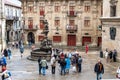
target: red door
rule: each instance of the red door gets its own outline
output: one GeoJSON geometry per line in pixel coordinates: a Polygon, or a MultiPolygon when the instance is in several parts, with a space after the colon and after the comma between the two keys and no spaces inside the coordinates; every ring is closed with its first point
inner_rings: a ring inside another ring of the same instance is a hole
{"type": "Polygon", "coordinates": [[[82,46],[86,45],[84,44],[87,43],[91,43],[91,37],[83,37],[82,40],[82,46]]]}
{"type": "Polygon", "coordinates": [[[102,41],[102,38],[100,37],[98,37],[98,46],[100,46],[102,41]]]}
{"type": "Polygon", "coordinates": [[[69,46],[76,46],[76,35],[68,35],[68,39],[67,44],[69,46]]]}

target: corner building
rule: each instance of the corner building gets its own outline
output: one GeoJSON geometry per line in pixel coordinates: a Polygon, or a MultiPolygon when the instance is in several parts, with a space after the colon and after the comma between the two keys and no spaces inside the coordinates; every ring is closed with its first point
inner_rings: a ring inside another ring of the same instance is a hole
{"type": "MultiPolygon", "coordinates": [[[[119,47],[120,49],[120,0],[103,0],[103,16],[100,18],[102,22],[102,42],[103,40],[102,45],[102,49],[105,50],[106,48],[110,51],[111,50],[113,51],[115,48],[119,54],[120,50],[119,47]],[[113,34],[113,38],[112,40],[112,36],[113,34]]],[[[120,54],[117,55],[119,59],[120,61],[120,54]]]]}
{"type": "Polygon", "coordinates": [[[44,35],[42,34],[41,33],[44,27],[43,20],[45,19],[48,21],[49,25],[49,29],[48,38],[52,40],[53,44],[53,46],[59,45],[60,46],[83,46],[87,44],[89,44],[89,46],[101,46],[102,39],[101,35],[101,31],[99,28],[99,27],[101,24],[99,17],[101,17],[102,13],[102,0],[21,0],[22,2],[23,21],[23,24],[22,22],[24,32],[23,33],[24,37],[24,41],[27,42],[36,43],[34,44],[41,43],[39,42],[43,39],[44,35]]]}

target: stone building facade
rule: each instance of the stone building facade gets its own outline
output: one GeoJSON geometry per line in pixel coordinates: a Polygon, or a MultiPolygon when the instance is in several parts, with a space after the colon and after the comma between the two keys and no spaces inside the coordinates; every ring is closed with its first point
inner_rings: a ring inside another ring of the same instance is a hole
{"type": "Polygon", "coordinates": [[[0,51],[6,47],[5,34],[5,12],[4,7],[5,9],[5,4],[4,0],[0,0],[0,51]]]}
{"type": "Polygon", "coordinates": [[[21,2],[19,1],[14,2],[14,0],[5,0],[5,11],[6,25],[6,29],[5,27],[6,31],[6,42],[8,43],[9,42],[18,41],[20,39],[21,35],[21,17],[22,11],[21,6],[21,2]]]}
{"type": "Polygon", "coordinates": [[[101,18],[102,12],[102,0],[21,0],[22,2],[23,21],[23,24],[22,22],[24,32],[23,33],[23,40],[26,42],[37,43],[35,44],[39,43],[44,36],[45,35],[41,34],[42,31],[44,26],[43,24],[43,20],[45,19],[48,21],[49,25],[49,30],[48,38],[52,40],[53,44],[53,45],[66,46],[84,46],[87,44],[89,44],[91,46],[101,46],[102,39],[101,36],[101,32],[100,28],[101,22],[99,19],[100,16],[101,18]]]}
{"type": "MultiPolygon", "coordinates": [[[[104,51],[107,47],[109,49],[107,50],[112,50],[116,49],[118,52],[119,53],[120,51],[119,47],[120,49],[120,35],[119,37],[120,31],[120,0],[103,0],[103,17],[101,17],[102,25],[102,48],[104,51]]],[[[117,55],[120,56],[119,54],[117,55]]]]}

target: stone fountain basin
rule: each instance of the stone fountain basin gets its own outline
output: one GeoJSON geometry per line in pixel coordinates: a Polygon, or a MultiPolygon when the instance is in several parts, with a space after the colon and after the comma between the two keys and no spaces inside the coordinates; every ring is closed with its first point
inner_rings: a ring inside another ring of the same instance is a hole
{"type": "Polygon", "coordinates": [[[45,48],[47,49],[41,48],[37,49],[34,49],[33,52],[32,50],[30,54],[32,55],[28,56],[29,61],[30,60],[34,60],[34,61],[38,60],[39,57],[46,57],[44,58],[48,61],[50,61],[51,57],[51,48],[45,48]]]}

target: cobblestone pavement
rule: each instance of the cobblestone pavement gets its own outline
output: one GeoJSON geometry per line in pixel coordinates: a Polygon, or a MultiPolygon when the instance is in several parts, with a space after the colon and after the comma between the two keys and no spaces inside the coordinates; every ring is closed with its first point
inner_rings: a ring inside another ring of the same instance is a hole
{"type": "MultiPolygon", "coordinates": [[[[80,52],[81,56],[82,54],[83,61],[82,68],[82,72],[80,73],[76,73],[71,70],[73,69],[70,69],[70,73],[68,75],[62,76],[60,75],[59,70],[59,66],[56,67],[56,74],[54,75],[51,74],[51,69],[50,64],[48,64],[49,66],[49,70],[48,68],[46,76],[40,75],[38,73],[38,65],[37,61],[31,61],[26,58],[30,55],[30,49],[25,49],[24,55],[22,59],[20,56],[20,53],[18,49],[12,49],[12,58],[11,60],[7,60],[8,63],[7,68],[10,72],[11,70],[12,76],[12,80],[96,80],[96,74],[94,72],[94,66],[95,64],[99,58],[99,52],[96,51],[88,52],[88,54],[83,53],[85,52],[80,52]]],[[[103,76],[104,79],[115,79],[116,70],[118,66],[119,64],[120,66],[120,63],[116,62],[115,63],[111,62],[112,63],[106,63],[106,62],[104,58],[101,59],[103,63],[105,68],[105,72],[103,76]]]]}

